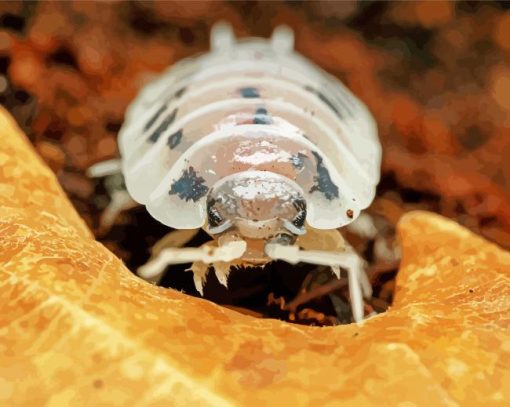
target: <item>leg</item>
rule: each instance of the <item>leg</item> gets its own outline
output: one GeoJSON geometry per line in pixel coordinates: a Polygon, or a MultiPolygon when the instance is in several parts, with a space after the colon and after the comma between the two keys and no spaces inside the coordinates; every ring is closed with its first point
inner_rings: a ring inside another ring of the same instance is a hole
{"type": "MultiPolygon", "coordinates": [[[[165,235],[152,246],[150,262],[160,254],[164,249],[171,248],[182,247],[197,235],[200,229],[176,229],[165,235]]],[[[203,263],[200,261],[195,261],[189,270],[193,272],[193,281],[198,292],[203,295],[203,287],[209,268],[209,264],[203,263]]],[[[213,263],[213,268],[218,278],[218,281],[226,287],[228,275],[230,271],[230,263],[220,261],[213,263]]],[[[148,280],[152,283],[157,284],[161,278],[164,270],[162,270],[160,274],[148,280]]],[[[209,247],[214,247],[214,242],[209,242],[205,244],[209,247]]]]}
{"type": "Polygon", "coordinates": [[[99,229],[100,233],[104,233],[108,232],[121,212],[136,207],[138,204],[130,196],[126,190],[124,184],[121,167],[121,159],[113,159],[111,160],[103,161],[95,164],[87,169],[87,175],[92,178],[99,178],[106,177],[105,184],[111,199],[110,202],[101,215],[99,229]]]}
{"type": "MultiPolygon", "coordinates": [[[[202,293],[202,286],[206,276],[209,263],[223,267],[219,270],[220,275],[225,267],[229,266],[230,262],[240,258],[246,250],[246,242],[240,240],[228,242],[218,247],[214,246],[217,242],[209,242],[197,248],[166,248],[161,250],[156,256],[143,266],[138,269],[137,274],[146,280],[153,281],[159,279],[162,274],[168,265],[176,264],[193,263],[191,269],[194,274],[194,281],[198,291],[202,293]],[[221,263],[225,263],[224,267],[221,263]]],[[[223,278],[217,273],[219,281],[226,280],[226,276],[223,278]]]]}
{"type": "Polygon", "coordinates": [[[100,178],[105,176],[118,174],[122,172],[121,167],[121,159],[112,159],[110,160],[103,161],[95,164],[88,168],[87,175],[91,178],[100,178]]]}
{"type": "MultiPolygon", "coordinates": [[[[349,255],[360,270],[360,280],[365,298],[371,297],[372,293],[371,287],[365,271],[365,266],[364,261],[349,244],[344,239],[340,232],[336,229],[330,230],[320,230],[309,228],[306,234],[299,237],[297,241],[297,245],[308,251],[322,251],[332,253],[345,253],[349,255]]],[[[336,276],[340,279],[340,268],[343,264],[334,265],[328,264],[336,276]]]]}
{"type": "Polygon", "coordinates": [[[375,239],[378,233],[378,230],[371,215],[365,212],[362,212],[357,219],[345,227],[350,231],[350,232],[359,236],[370,239],[375,239]]]}
{"type": "MultiPolygon", "coordinates": [[[[210,265],[205,263],[201,261],[197,261],[191,264],[189,271],[193,271],[193,278],[195,287],[199,293],[203,296],[203,286],[206,279],[207,275],[210,265]]],[[[230,270],[232,263],[228,262],[221,261],[212,263],[212,267],[216,275],[219,282],[223,285],[228,288],[227,281],[230,270]]]]}
{"type": "Polygon", "coordinates": [[[400,251],[395,245],[394,233],[387,220],[383,221],[363,211],[357,219],[345,227],[348,231],[360,237],[374,241],[374,253],[377,259],[388,263],[400,261],[400,251]]]}
{"type": "Polygon", "coordinates": [[[227,288],[228,288],[228,278],[230,271],[231,266],[232,264],[228,262],[220,261],[218,262],[214,262],[212,265],[215,272],[217,278],[220,283],[221,284],[227,288]]]}
{"type": "Polygon", "coordinates": [[[273,259],[283,260],[292,264],[303,262],[313,264],[330,266],[335,274],[339,277],[340,267],[345,268],[348,273],[349,289],[354,320],[357,322],[362,320],[364,315],[362,296],[371,297],[371,287],[365,272],[364,262],[360,257],[350,246],[346,244],[338,231],[319,231],[311,229],[310,236],[299,239],[297,243],[306,249],[302,250],[297,246],[286,246],[275,244],[267,244],[265,250],[267,255],[273,259]],[[316,250],[319,246],[322,250],[316,250]]]}
{"type": "Polygon", "coordinates": [[[186,271],[192,271],[193,275],[193,279],[195,287],[199,293],[203,296],[203,287],[208,273],[209,265],[200,261],[192,262],[191,268],[186,271]]]}
{"type": "Polygon", "coordinates": [[[200,229],[178,229],[172,231],[168,233],[155,243],[151,248],[151,259],[157,256],[163,250],[167,248],[174,248],[183,247],[197,235],[200,229]]]}
{"type": "MultiPolygon", "coordinates": [[[[179,230],[174,230],[168,233],[155,243],[151,248],[151,256],[148,261],[148,263],[153,261],[161,252],[167,248],[177,248],[182,247],[186,244],[192,239],[196,236],[200,229],[177,229],[179,230]]],[[[145,279],[154,284],[158,284],[162,276],[163,276],[164,268],[163,268],[160,273],[150,278],[145,279]]]]}
{"type": "Polygon", "coordinates": [[[120,190],[118,191],[114,191],[111,195],[111,201],[101,214],[100,221],[99,230],[101,235],[108,232],[115,222],[120,213],[124,211],[135,207],[139,205],[138,203],[133,200],[126,190],[120,190]]]}

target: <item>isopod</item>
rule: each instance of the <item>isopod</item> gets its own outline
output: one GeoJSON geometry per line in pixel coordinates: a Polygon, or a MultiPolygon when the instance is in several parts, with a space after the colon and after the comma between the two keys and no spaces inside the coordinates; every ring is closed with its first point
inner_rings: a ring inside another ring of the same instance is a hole
{"type": "Polygon", "coordinates": [[[365,273],[363,260],[342,239],[337,229],[354,221],[373,200],[380,175],[381,150],[375,122],[368,110],[342,83],[293,50],[293,31],[286,27],[277,27],[270,40],[255,38],[237,40],[228,24],[219,23],[211,31],[211,52],[181,61],[145,87],[129,108],[118,141],[122,159],[121,166],[128,192],[138,203],[143,204],[155,219],[174,229],[203,229],[214,239],[200,248],[164,248],[148,263],[139,269],[138,274],[147,279],[157,278],[169,264],[192,263],[195,284],[200,293],[209,267],[213,267],[220,282],[226,284],[231,265],[263,265],[277,259],[293,263],[302,262],[329,266],[339,277],[340,267],[348,270],[349,286],[354,321],[364,318],[362,297],[371,296],[371,288],[365,273]]]}

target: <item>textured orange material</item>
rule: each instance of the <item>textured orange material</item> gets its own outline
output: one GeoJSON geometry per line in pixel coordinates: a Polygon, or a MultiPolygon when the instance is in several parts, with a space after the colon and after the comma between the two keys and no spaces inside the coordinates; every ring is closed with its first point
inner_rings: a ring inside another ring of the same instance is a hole
{"type": "Polygon", "coordinates": [[[395,302],[389,311],[359,324],[326,328],[293,325],[275,320],[257,319],[175,291],[152,286],[132,275],[112,253],[95,241],[62,192],[50,170],[39,160],[11,118],[4,111],[0,112],[0,382],[0,405],[134,405],[243,405],[428,405],[509,405],[510,396],[510,254],[437,215],[418,211],[405,216],[399,226],[404,260],[398,276],[395,302]]]}

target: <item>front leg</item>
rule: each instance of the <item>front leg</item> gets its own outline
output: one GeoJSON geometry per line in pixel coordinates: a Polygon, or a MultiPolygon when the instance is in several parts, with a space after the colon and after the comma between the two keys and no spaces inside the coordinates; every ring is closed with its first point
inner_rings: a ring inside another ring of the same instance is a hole
{"type": "MultiPolygon", "coordinates": [[[[366,271],[366,263],[363,259],[343,237],[339,230],[335,229],[331,230],[321,230],[309,228],[306,234],[298,237],[297,241],[297,245],[308,251],[317,251],[324,252],[343,253],[347,258],[347,263],[353,268],[360,269],[359,278],[364,297],[369,299],[372,294],[372,289],[366,271]]],[[[330,266],[335,275],[340,279],[340,267],[348,268],[342,264],[336,265],[325,264],[330,266]]]]}
{"type": "Polygon", "coordinates": [[[364,316],[364,306],[362,297],[370,298],[372,291],[365,269],[365,262],[342,237],[339,231],[335,230],[320,230],[310,229],[307,233],[298,239],[296,246],[287,246],[271,243],[267,244],[265,250],[267,255],[274,260],[282,260],[292,264],[303,262],[312,264],[329,266],[338,278],[340,275],[340,268],[346,269],[348,273],[349,291],[354,321],[358,322],[362,320],[364,316]],[[301,250],[299,246],[303,247],[306,250],[301,250]]]}
{"type": "MultiPolygon", "coordinates": [[[[138,269],[137,274],[141,277],[149,281],[157,280],[169,265],[178,264],[193,263],[191,269],[194,275],[194,283],[200,293],[202,293],[202,287],[210,264],[229,264],[242,256],[246,250],[246,243],[242,240],[235,240],[226,242],[220,246],[216,246],[217,242],[209,242],[197,248],[163,248],[159,253],[138,269]]],[[[221,282],[221,276],[217,276],[221,282]]]]}

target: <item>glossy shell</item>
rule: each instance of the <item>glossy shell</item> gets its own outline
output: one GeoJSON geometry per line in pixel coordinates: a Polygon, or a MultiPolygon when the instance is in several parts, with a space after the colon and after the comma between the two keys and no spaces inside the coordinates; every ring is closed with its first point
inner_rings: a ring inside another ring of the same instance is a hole
{"type": "Polygon", "coordinates": [[[143,90],[128,110],[119,138],[124,173],[128,190],[135,200],[143,204],[156,219],[169,226],[182,229],[202,227],[206,222],[206,195],[216,183],[235,173],[252,170],[273,172],[287,177],[303,189],[308,208],[307,224],[319,229],[333,229],[349,223],[372,202],[380,173],[381,150],[374,121],[364,105],[358,100],[337,80],[295,52],[277,47],[274,41],[251,39],[234,43],[220,51],[216,50],[181,62],[163,74],[143,90]]]}

